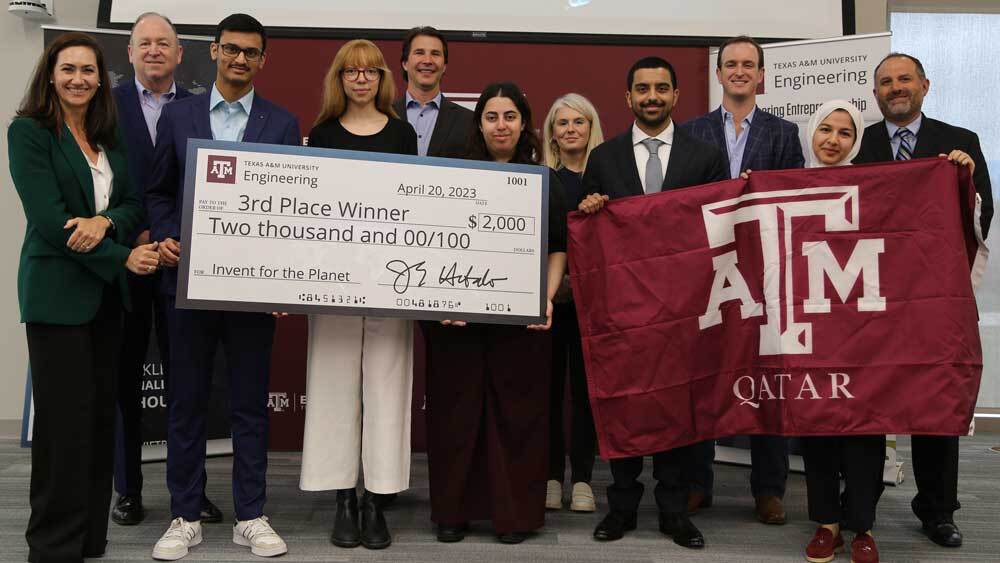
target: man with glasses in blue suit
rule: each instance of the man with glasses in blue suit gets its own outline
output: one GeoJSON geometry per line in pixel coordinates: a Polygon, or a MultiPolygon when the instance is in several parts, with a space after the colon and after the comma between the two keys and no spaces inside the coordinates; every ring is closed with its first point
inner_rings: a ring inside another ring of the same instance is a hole
{"type": "Polygon", "coordinates": [[[263,98],[253,88],[253,77],[265,66],[267,33],[259,21],[246,14],[232,14],[219,23],[210,51],[218,69],[211,92],[173,102],[164,107],[158,125],[152,177],[146,192],[146,205],[150,218],[150,237],[160,243],[170,345],[170,369],[168,389],[168,442],[167,483],[171,498],[172,523],[153,548],[153,559],[178,560],[202,540],[200,514],[204,477],[207,411],[213,360],[217,346],[221,344],[227,362],[234,456],[232,481],[236,521],[232,536],[234,544],[249,547],[254,555],[268,557],[287,553],[287,547],[265,516],[268,422],[268,383],[275,320],[270,314],[222,311],[176,309],[177,263],[184,250],[180,229],[183,202],[187,140],[193,138],[289,145],[302,144],[295,116],[263,98]]]}

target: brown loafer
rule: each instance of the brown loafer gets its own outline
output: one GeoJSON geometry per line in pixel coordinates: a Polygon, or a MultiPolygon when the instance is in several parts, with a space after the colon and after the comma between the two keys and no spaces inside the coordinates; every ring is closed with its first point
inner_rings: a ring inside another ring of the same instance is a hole
{"type": "Polygon", "coordinates": [[[786,514],[781,497],[776,496],[762,495],[755,499],[756,514],[758,518],[762,523],[772,525],[782,525],[786,523],[786,514]]]}

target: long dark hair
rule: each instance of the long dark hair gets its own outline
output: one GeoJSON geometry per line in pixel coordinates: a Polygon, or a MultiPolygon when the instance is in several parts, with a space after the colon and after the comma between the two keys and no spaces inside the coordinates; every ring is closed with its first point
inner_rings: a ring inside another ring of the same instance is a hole
{"type": "Polygon", "coordinates": [[[45,49],[40,57],[24,98],[17,112],[18,116],[33,118],[60,137],[65,120],[56,88],[51,82],[59,52],[67,48],[80,46],[89,48],[94,52],[97,63],[99,85],[87,108],[84,126],[87,140],[93,150],[97,150],[97,144],[111,149],[116,145],[117,125],[117,114],[111,90],[109,77],[102,50],[96,40],[90,35],[79,32],[67,32],[54,39],[45,49]]]}
{"type": "Polygon", "coordinates": [[[524,126],[517,143],[511,163],[530,164],[538,164],[541,157],[541,145],[533,126],[531,109],[523,92],[514,82],[498,82],[487,85],[481,93],[474,111],[474,121],[468,144],[469,150],[468,158],[478,160],[493,160],[487,149],[482,131],[479,129],[486,104],[490,99],[498,97],[506,97],[512,100],[515,106],[521,114],[522,122],[524,126]]]}

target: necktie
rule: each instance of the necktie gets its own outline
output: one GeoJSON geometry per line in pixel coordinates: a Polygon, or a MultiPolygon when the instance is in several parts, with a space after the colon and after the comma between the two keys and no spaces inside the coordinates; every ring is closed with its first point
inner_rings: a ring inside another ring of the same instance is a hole
{"type": "Polygon", "coordinates": [[[645,173],[645,194],[660,192],[664,178],[662,170],[662,165],[658,153],[658,148],[664,142],[655,138],[647,138],[641,142],[649,152],[649,158],[646,164],[645,173]]]}
{"type": "Polygon", "coordinates": [[[913,148],[913,133],[906,128],[901,128],[897,130],[896,135],[900,140],[899,147],[895,159],[898,161],[908,160],[912,158],[913,148]]]}

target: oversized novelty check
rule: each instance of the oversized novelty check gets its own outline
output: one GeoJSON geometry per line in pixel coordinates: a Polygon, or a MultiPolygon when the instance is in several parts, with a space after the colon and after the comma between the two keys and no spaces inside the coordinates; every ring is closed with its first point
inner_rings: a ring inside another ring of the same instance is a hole
{"type": "Polygon", "coordinates": [[[548,171],[545,167],[311,148],[191,139],[188,145],[182,230],[182,249],[177,304],[182,308],[362,315],[517,324],[535,323],[544,318],[548,220],[548,171]]]}

